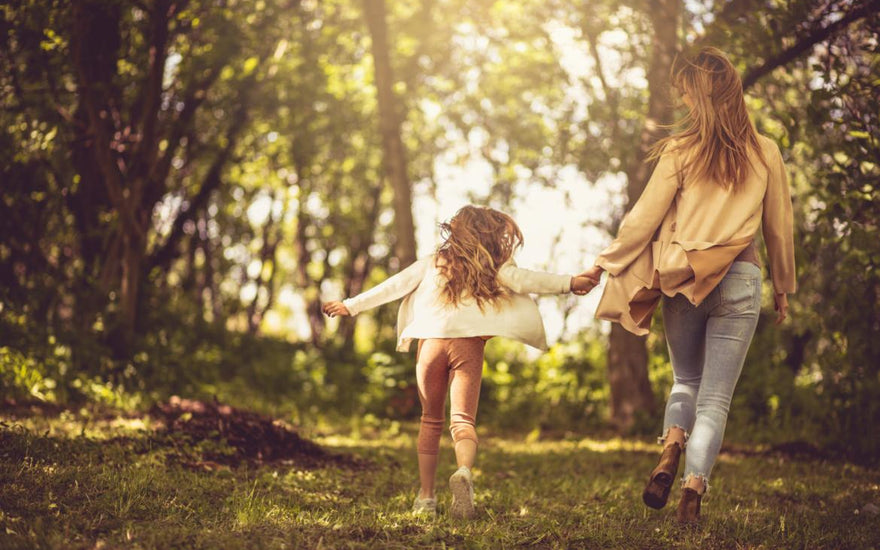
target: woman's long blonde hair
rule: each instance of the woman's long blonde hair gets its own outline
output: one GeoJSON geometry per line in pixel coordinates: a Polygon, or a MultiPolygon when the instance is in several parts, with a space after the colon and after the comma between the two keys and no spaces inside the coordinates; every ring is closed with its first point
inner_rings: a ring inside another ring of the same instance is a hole
{"type": "Polygon", "coordinates": [[[440,225],[443,241],[438,249],[436,266],[446,280],[442,293],[444,301],[451,305],[458,305],[465,297],[473,297],[481,311],[486,303],[493,304],[509,295],[509,291],[497,281],[498,270],[523,243],[522,233],[513,219],[508,215],[490,208],[473,206],[464,206],[449,221],[440,225]]]}
{"type": "Polygon", "coordinates": [[[657,159],[663,152],[679,150],[691,152],[681,169],[684,173],[701,180],[711,180],[725,188],[739,189],[753,168],[750,153],[754,152],[762,164],[767,164],[758,141],[758,135],[749,117],[744,100],[742,82],[739,74],[724,53],[715,48],[707,47],[692,57],[679,56],[672,67],[672,86],[682,94],[689,96],[691,104],[687,116],[676,125],[680,130],[656,143],[649,154],[649,159],[657,159]]]}

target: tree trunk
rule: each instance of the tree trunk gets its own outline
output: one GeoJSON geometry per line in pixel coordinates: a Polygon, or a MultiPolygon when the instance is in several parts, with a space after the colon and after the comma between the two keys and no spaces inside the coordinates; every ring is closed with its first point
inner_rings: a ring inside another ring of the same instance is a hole
{"type": "Polygon", "coordinates": [[[126,233],[123,237],[122,278],[120,288],[120,305],[121,321],[123,330],[120,335],[121,339],[119,351],[124,354],[131,346],[136,327],[141,278],[143,271],[143,261],[145,250],[145,244],[140,236],[141,232],[134,231],[126,233]]]}
{"type": "Polygon", "coordinates": [[[401,118],[396,108],[396,103],[393,91],[394,79],[390,63],[387,35],[385,0],[364,0],[365,15],[372,40],[372,49],[380,126],[384,155],[384,168],[394,194],[395,229],[396,237],[395,252],[401,267],[408,265],[416,260],[415,232],[412,211],[411,186],[407,176],[406,157],[401,135],[401,118]]]}
{"type": "Polygon", "coordinates": [[[651,413],[655,407],[653,392],[647,374],[647,364],[648,356],[645,337],[632,334],[618,324],[614,323],[609,337],[608,376],[610,387],[610,397],[611,421],[615,428],[625,430],[631,427],[638,413],[651,413]]]}
{"type": "Polygon", "coordinates": [[[76,127],[77,139],[87,143],[86,151],[91,158],[81,157],[76,160],[81,176],[95,179],[82,185],[92,190],[102,185],[115,216],[109,248],[105,250],[102,274],[114,277],[103,278],[103,282],[118,288],[119,312],[111,339],[117,354],[124,355],[129,351],[135,332],[144,268],[151,204],[145,205],[143,199],[152,182],[150,170],[156,163],[158,147],[158,112],[161,102],[162,80],[167,48],[170,5],[167,0],[158,0],[151,14],[149,40],[149,69],[130,121],[124,121],[123,96],[115,83],[122,33],[121,27],[122,15],[120,5],[104,2],[82,1],[73,3],[72,51],[77,80],[79,103],[76,113],[82,113],[85,125],[76,127]]]}
{"type": "MultiPolygon", "coordinates": [[[[627,192],[629,206],[633,205],[641,195],[653,169],[645,160],[649,148],[661,136],[661,125],[670,123],[672,118],[672,103],[668,93],[669,88],[668,75],[676,53],[678,21],[681,5],[681,0],[651,0],[647,5],[653,30],[651,55],[647,75],[649,95],[648,110],[636,153],[627,171],[628,181],[627,192]]],[[[653,393],[648,379],[646,339],[630,333],[614,322],[611,329],[607,366],[610,385],[610,413],[611,423],[620,430],[629,429],[633,424],[636,414],[640,412],[651,414],[655,407],[653,393]]]]}

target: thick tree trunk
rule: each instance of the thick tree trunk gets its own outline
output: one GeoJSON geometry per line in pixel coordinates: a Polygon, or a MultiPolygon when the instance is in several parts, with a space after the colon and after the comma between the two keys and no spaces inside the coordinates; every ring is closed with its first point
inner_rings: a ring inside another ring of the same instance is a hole
{"type": "Polygon", "coordinates": [[[653,393],[647,374],[648,355],[646,345],[646,337],[637,336],[624,329],[618,324],[614,323],[609,337],[608,376],[611,393],[610,397],[611,421],[616,428],[624,430],[631,426],[638,413],[651,413],[655,407],[653,393]]]}
{"type": "Polygon", "coordinates": [[[85,124],[76,128],[77,138],[88,144],[76,160],[81,177],[94,178],[82,186],[91,190],[103,186],[115,217],[112,227],[114,233],[103,256],[102,282],[118,290],[119,311],[112,341],[117,353],[124,355],[129,349],[135,332],[144,266],[151,205],[145,205],[143,199],[153,184],[151,169],[156,165],[158,146],[158,112],[161,101],[161,80],[166,58],[169,19],[171,12],[169,0],[157,0],[151,15],[149,39],[149,70],[141,92],[134,106],[132,120],[124,120],[123,98],[115,82],[117,75],[117,60],[121,44],[122,9],[115,3],[83,1],[73,3],[72,50],[80,101],[77,109],[85,124]]]}
{"type": "Polygon", "coordinates": [[[385,171],[394,193],[394,202],[396,237],[396,255],[402,268],[416,260],[415,236],[412,209],[411,188],[407,173],[406,157],[401,135],[401,118],[397,110],[393,91],[394,79],[390,61],[387,32],[385,0],[364,0],[365,15],[371,36],[380,126],[384,155],[384,163],[385,171]]]}
{"type": "MultiPolygon", "coordinates": [[[[681,0],[653,0],[647,3],[653,30],[651,55],[647,75],[649,93],[648,110],[637,151],[627,171],[628,179],[627,192],[630,206],[634,204],[641,194],[653,169],[645,160],[649,148],[661,135],[661,125],[670,123],[672,116],[672,103],[668,93],[669,89],[668,75],[676,53],[678,21],[681,8],[681,0]]],[[[655,407],[653,393],[648,379],[646,339],[632,334],[616,324],[612,324],[607,362],[611,393],[610,404],[611,424],[624,431],[633,425],[637,412],[651,414],[655,407]]]]}

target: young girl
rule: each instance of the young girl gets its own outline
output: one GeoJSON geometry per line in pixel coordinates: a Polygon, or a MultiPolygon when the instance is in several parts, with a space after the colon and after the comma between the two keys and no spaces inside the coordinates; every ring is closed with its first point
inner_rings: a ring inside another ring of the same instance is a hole
{"type": "Polygon", "coordinates": [[[453,497],[450,516],[460,518],[473,517],[474,499],[471,469],[474,463],[477,447],[475,420],[480,389],[485,341],[494,336],[506,336],[540,349],[547,349],[544,327],[535,302],[525,294],[587,294],[597,283],[588,277],[556,274],[519,269],[512,261],[512,254],[523,242],[521,231],[510,216],[489,208],[465,206],[447,223],[441,224],[442,243],[434,255],[418,261],[370,290],[341,302],[327,302],[322,310],[329,315],[353,315],[403,297],[398,316],[398,351],[407,351],[413,339],[419,339],[416,373],[422,412],[417,448],[421,488],[413,506],[414,514],[436,514],[435,479],[447,388],[450,393],[450,427],[458,469],[450,478],[449,484],[453,497]]]}

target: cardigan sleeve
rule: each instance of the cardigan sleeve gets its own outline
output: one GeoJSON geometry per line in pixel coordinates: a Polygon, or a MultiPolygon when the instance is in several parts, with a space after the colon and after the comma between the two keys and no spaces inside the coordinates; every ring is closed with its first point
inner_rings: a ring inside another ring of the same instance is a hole
{"type": "Polygon", "coordinates": [[[595,265],[600,266],[611,275],[617,276],[637,258],[653,238],[672,204],[678,189],[678,179],[674,151],[661,156],[642,194],[630,211],[623,219],[616,238],[596,259],[595,265]]]}
{"type": "Polygon", "coordinates": [[[403,270],[370,289],[354,297],[343,300],[343,303],[353,316],[363,311],[374,308],[407,295],[416,289],[424,277],[428,267],[433,260],[432,256],[415,262],[403,270]]]}
{"type": "Polygon", "coordinates": [[[506,287],[519,294],[533,293],[538,294],[561,294],[570,292],[571,275],[535,271],[519,268],[511,261],[503,265],[498,272],[498,281],[506,287]]]}
{"type": "Polygon", "coordinates": [[[778,145],[771,154],[772,158],[769,163],[767,188],[763,203],[762,232],[767,249],[771,279],[775,293],[793,293],[797,290],[793,236],[793,216],[788,177],[778,145]]]}

